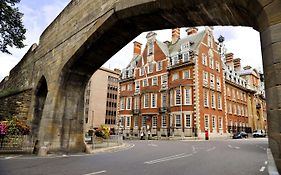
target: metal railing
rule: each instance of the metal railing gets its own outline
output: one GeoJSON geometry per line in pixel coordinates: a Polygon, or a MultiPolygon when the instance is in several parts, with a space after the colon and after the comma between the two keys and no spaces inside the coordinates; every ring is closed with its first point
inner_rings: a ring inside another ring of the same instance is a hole
{"type": "Polygon", "coordinates": [[[33,149],[34,146],[33,143],[28,141],[29,136],[27,135],[8,135],[10,136],[1,137],[0,140],[0,152],[4,153],[9,152],[27,152],[31,153],[33,149]]]}

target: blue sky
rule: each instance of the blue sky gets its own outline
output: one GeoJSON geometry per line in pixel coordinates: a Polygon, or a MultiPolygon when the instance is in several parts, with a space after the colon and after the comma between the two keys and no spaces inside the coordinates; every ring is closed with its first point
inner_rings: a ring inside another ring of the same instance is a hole
{"type": "MultiPolygon", "coordinates": [[[[21,0],[19,7],[20,11],[24,13],[23,21],[25,26],[27,30],[25,43],[26,47],[23,49],[10,49],[12,55],[0,53],[0,82],[4,77],[9,75],[9,71],[17,64],[27,51],[33,43],[38,43],[40,35],[44,30],[55,18],[71,0],[21,0]]],[[[235,57],[241,58],[242,66],[250,65],[256,68],[261,68],[262,66],[260,43],[259,33],[248,27],[215,27],[214,34],[217,39],[219,35],[223,35],[226,39],[225,42],[228,52],[233,52],[235,57]]],[[[133,55],[133,46],[132,42],[130,42],[112,58],[103,66],[111,69],[116,68],[122,69],[126,65],[128,64],[131,59],[133,55]]],[[[171,30],[166,30],[162,31],[157,31],[157,39],[161,41],[171,40],[171,30]]],[[[145,44],[146,40],[146,33],[144,33],[139,36],[132,41],[136,40],[144,44],[145,44]]],[[[182,28],[181,32],[181,36],[184,37],[186,32],[182,28]]]]}

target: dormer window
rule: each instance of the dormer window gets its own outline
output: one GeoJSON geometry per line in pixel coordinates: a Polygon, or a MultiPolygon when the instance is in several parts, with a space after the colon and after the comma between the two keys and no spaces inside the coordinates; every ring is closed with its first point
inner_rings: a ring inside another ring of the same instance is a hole
{"type": "Polygon", "coordinates": [[[213,48],[213,43],[211,34],[208,34],[208,47],[213,48]]]}
{"type": "Polygon", "coordinates": [[[148,73],[152,73],[153,71],[154,64],[153,63],[149,63],[148,68],[148,73]]]}
{"type": "Polygon", "coordinates": [[[153,55],[154,51],[154,45],[152,41],[150,41],[149,43],[148,41],[148,45],[147,54],[148,56],[153,55]]]}
{"type": "Polygon", "coordinates": [[[183,51],[188,50],[190,49],[190,45],[189,42],[185,42],[187,43],[183,43],[181,46],[181,50],[183,51]]]}
{"type": "Polygon", "coordinates": [[[179,60],[178,55],[176,55],[172,57],[172,61],[173,61],[172,65],[178,64],[179,60]]]}

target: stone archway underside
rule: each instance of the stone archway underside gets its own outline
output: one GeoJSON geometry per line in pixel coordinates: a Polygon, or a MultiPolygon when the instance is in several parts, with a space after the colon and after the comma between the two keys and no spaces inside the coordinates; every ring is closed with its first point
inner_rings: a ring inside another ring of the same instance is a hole
{"type": "Polygon", "coordinates": [[[280,171],[281,171],[281,138],[280,134],[281,128],[281,95],[281,62],[281,0],[196,0],[175,0],[171,1],[165,0],[91,0],[86,1],[72,0],[69,4],[41,36],[39,46],[33,46],[16,68],[25,71],[23,75],[11,74],[11,83],[16,78],[32,77],[26,86],[33,87],[43,74],[46,78],[49,90],[42,117],[42,124],[39,137],[41,145],[47,144],[51,150],[61,150],[82,151],[82,132],[83,100],[81,96],[88,79],[99,67],[137,35],[144,31],[185,26],[216,25],[231,25],[250,26],[259,31],[261,35],[264,68],[266,81],[266,94],[268,99],[267,103],[270,147],[280,171]]]}

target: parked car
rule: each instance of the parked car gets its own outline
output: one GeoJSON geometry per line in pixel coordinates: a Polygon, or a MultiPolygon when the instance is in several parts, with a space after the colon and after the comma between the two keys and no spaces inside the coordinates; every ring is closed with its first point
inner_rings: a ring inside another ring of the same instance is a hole
{"type": "Polygon", "coordinates": [[[266,137],[266,135],[265,131],[261,130],[255,130],[252,135],[253,135],[254,138],[259,137],[266,137]]]}
{"type": "Polygon", "coordinates": [[[233,135],[233,139],[238,139],[247,138],[248,137],[248,133],[247,133],[243,131],[239,132],[238,132],[234,134],[233,135]]]}

